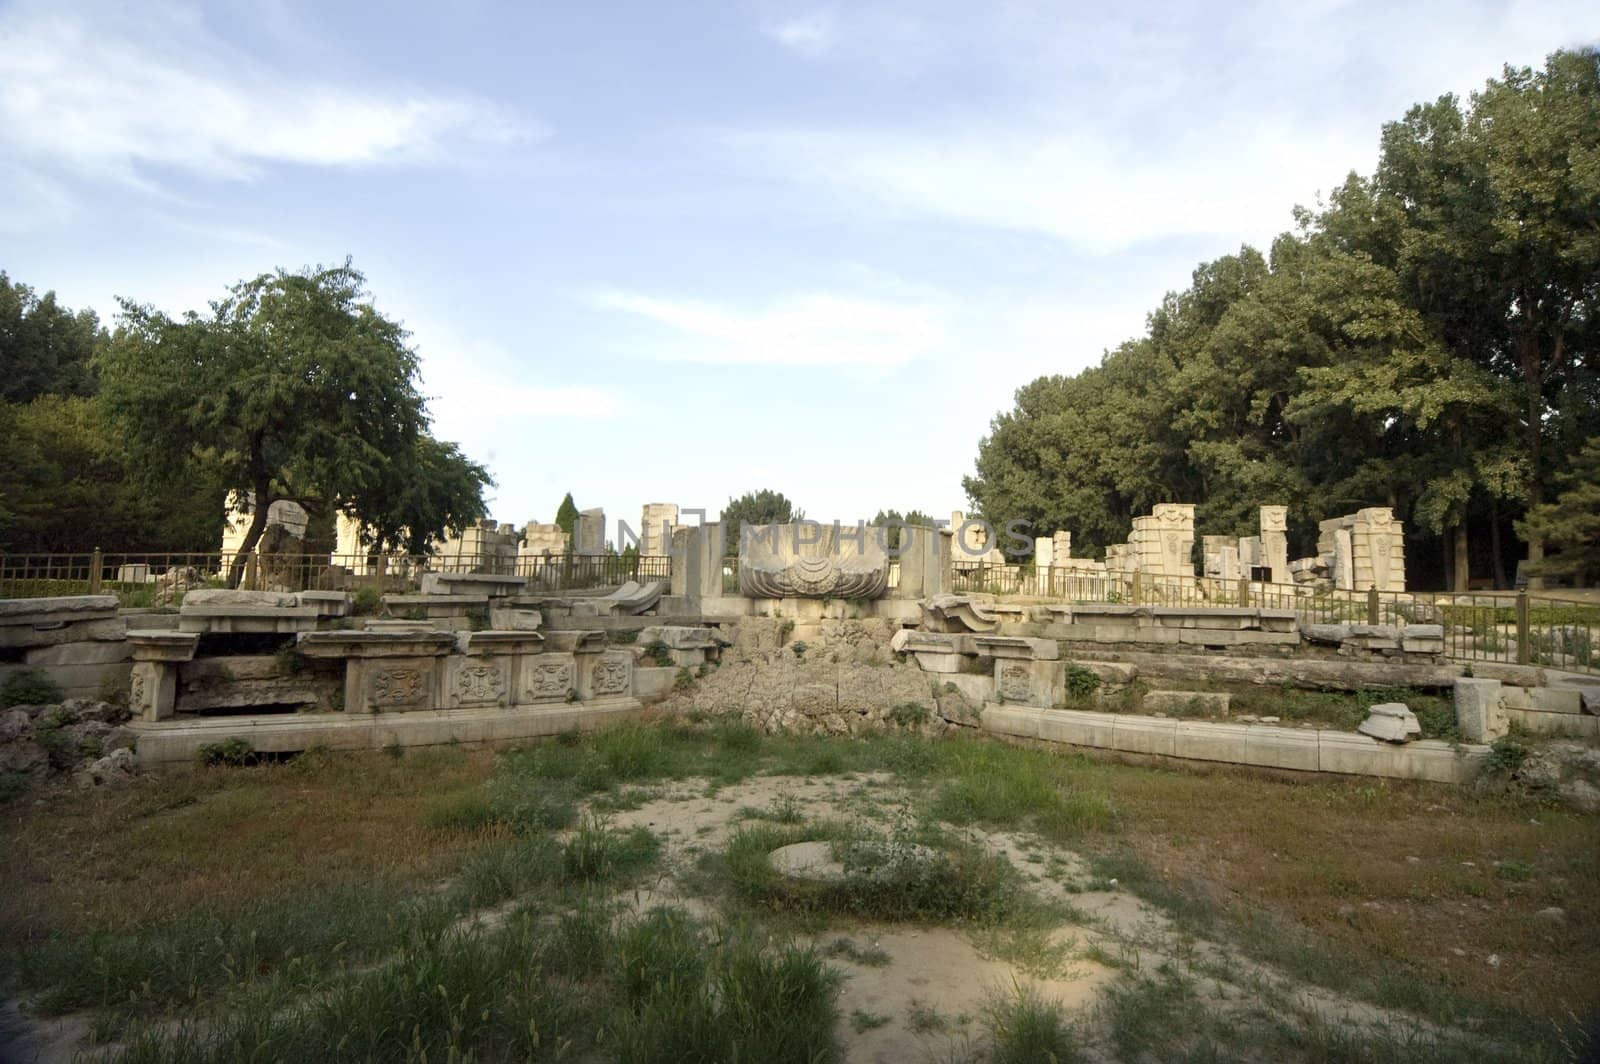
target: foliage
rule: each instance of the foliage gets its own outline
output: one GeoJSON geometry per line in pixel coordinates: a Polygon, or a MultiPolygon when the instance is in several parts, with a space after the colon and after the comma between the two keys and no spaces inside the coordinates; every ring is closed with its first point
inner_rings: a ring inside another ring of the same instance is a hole
{"type": "Polygon", "coordinates": [[[403,544],[413,551],[482,514],[483,470],[462,458],[453,445],[423,442],[429,421],[417,385],[418,361],[401,326],[378,313],[368,298],[364,277],[347,262],[341,266],[264,274],[236,285],[204,315],[191,311],[178,321],[148,306],[125,300],[117,332],[97,361],[106,408],[121,429],[136,467],[151,483],[201,468],[213,471],[224,486],[253,498],[253,518],[241,551],[251,550],[263,530],[269,503],[284,498],[319,500],[362,517],[382,544],[403,544]]]}
{"type": "Polygon", "coordinates": [[[737,556],[744,524],[761,525],[789,523],[804,520],[804,513],[781,493],[768,489],[749,492],[736,499],[731,499],[720,515],[725,545],[725,553],[729,556],[737,556]]]}
{"type": "Polygon", "coordinates": [[[657,667],[667,667],[673,664],[671,649],[662,641],[658,639],[644,645],[643,654],[657,667]]]}
{"type": "Polygon", "coordinates": [[[1495,740],[1490,746],[1490,753],[1484,764],[1483,772],[1492,777],[1510,777],[1518,771],[1532,751],[1527,745],[1516,738],[1508,735],[1495,740]]]}
{"type": "Polygon", "coordinates": [[[11,672],[0,685],[0,707],[57,704],[63,700],[64,694],[61,688],[46,671],[36,668],[23,668],[11,672]]]}
{"type": "Polygon", "coordinates": [[[1534,518],[1518,527],[1536,560],[1547,536],[1564,557],[1550,572],[1590,567],[1594,477],[1582,460],[1564,507],[1540,506],[1586,440],[1600,434],[1600,381],[1593,284],[1600,271],[1600,235],[1592,225],[1600,184],[1600,52],[1588,49],[1552,54],[1543,70],[1508,69],[1463,107],[1453,96],[1420,106],[1386,127],[1374,175],[1349,177],[1319,212],[1298,210],[1298,231],[1278,237],[1267,256],[1249,247],[1198,267],[1187,290],[1169,295],[1149,317],[1147,330],[1075,377],[1046,376],[1018,388],[1014,408],[995,416],[965,486],[976,512],[1033,521],[1035,535],[1066,527],[1087,549],[1125,540],[1133,517],[1164,501],[1194,501],[1200,530],[1225,535],[1252,535],[1261,503],[1288,504],[1295,550],[1309,553],[1318,521],[1365,506],[1393,505],[1412,538],[1451,544],[1457,579],[1467,576],[1468,525],[1495,534],[1527,510],[1534,518]]]}
{"type": "Polygon", "coordinates": [[[910,510],[902,515],[898,510],[890,509],[879,511],[869,524],[878,527],[882,527],[889,522],[897,522],[885,530],[885,545],[888,550],[895,551],[900,548],[902,535],[901,523],[912,528],[927,528],[932,529],[937,527],[935,519],[915,509],[910,510]]]}
{"type": "Polygon", "coordinates": [[[1530,567],[1531,575],[1548,575],[1572,578],[1591,583],[1600,578],[1600,434],[1590,438],[1573,461],[1572,470],[1556,480],[1559,492],[1553,501],[1533,506],[1517,527],[1523,538],[1542,537],[1552,554],[1530,567]]]}
{"type": "Polygon", "coordinates": [[[88,552],[97,547],[128,551],[215,550],[221,534],[223,488],[202,469],[188,469],[159,484],[140,484],[132,458],[98,398],[46,395],[14,408],[0,403],[0,440],[7,441],[6,460],[0,463],[0,547],[15,552],[88,552]]]}
{"type": "Polygon", "coordinates": [[[567,536],[570,544],[574,532],[576,520],[580,512],[574,502],[572,494],[567,492],[557,510],[554,523],[558,525],[567,536]]]}
{"type": "Polygon", "coordinates": [[[243,767],[254,764],[258,761],[258,754],[250,741],[239,736],[218,742],[202,744],[196,749],[197,758],[203,765],[214,766],[243,767]]]}
{"type": "Polygon", "coordinates": [[[1080,702],[1092,698],[1101,685],[1100,677],[1089,669],[1079,665],[1067,665],[1064,675],[1064,683],[1066,694],[1070,700],[1080,702]]]}
{"type": "Polygon", "coordinates": [[[92,311],[74,312],[57,304],[54,292],[38,295],[28,285],[13,281],[0,269],[0,402],[25,404],[42,395],[87,396],[94,394],[96,384],[92,368],[93,355],[106,342],[107,334],[92,311]]]}

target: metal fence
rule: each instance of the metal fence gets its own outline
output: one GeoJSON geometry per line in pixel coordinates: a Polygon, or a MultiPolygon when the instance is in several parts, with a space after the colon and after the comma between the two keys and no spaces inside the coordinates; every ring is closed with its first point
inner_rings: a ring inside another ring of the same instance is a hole
{"type": "Polygon", "coordinates": [[[1600,598],[1548,592],[1455,593],[1354,591],[1252,581],[1111,572],[1078,568],[966,563],[953,567],[950,580],[952,591],[1084,604],[1107,603],[1194,608],[1217,607],[1255,607],[1293,611],[1302,622],[1384,625],[1437,624],[1443,628],[1446,655],[1457,659],[1540,665],[1573,671],[1600,672],[1600,598]]]}
{"type": "Polygon", "coordinates": [[[116,594],[124,606],[153,606],[172,603],[180,592],[198,587],[236,587],[255,590],[352,590],[371,586],[383,592],[417,591],[427,573],[496,573],[526,577],[528,590],[556,592],[614,587],[630,581],[669,581],[672,561],[667,556],[613,555],[452,555],[448,556],[256,554],[239,557],[230,553],[108,553],[98,551],[84,554],[0,554],[0,598],[26,598],[89,594],[116,594]]]}

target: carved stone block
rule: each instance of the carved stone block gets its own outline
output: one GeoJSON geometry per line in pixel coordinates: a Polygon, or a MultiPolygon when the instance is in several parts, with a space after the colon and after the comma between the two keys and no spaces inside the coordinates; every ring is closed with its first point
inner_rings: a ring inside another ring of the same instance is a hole
{"type": "Polygon", "coordinates": [[[525,657],[522,663],[522,677],[519,702],[557,702],[566,701],[577,691],[577,669],[575,655],[560,653],[546,653],[525,657]]]}

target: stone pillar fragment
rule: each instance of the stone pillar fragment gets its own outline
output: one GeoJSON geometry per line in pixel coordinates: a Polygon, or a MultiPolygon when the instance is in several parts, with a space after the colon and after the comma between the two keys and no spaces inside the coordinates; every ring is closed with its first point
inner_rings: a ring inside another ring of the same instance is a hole
{"type": "Polygon", "coordinates": [[[575,521],[574,530],[574,553],[583,556],[596,556],[605,554],[605,514],[603,508],[590,508],[580,512],[575,521]]]}
{"type": "Polygon", "coordinates": [[[1505,735],[1509,729],[1501,699],[1501,682],[1497,680],[1473,678],[1457,678],[1454,684],[1453,694],[1459,729],[1463,738],[1468,742],[1486,743],[1505,735]]]}
{"type": "Polygon", "coordinates": [[[1268,569],[1268,583],[1289,583],[1287,536],[1287,506],[1272,505],[1260,507],[1260,537],[1262,548],[1262,565],[1268,569]]]}
{"type": "Polygon", "coordinates": [[[128,632],[128,643],[134,663],[130,676],[129,710],[136,719],[153,722],[174,716],[180,664],[193,660],[199,639],[198,634],[163,631],[128,632]]]}

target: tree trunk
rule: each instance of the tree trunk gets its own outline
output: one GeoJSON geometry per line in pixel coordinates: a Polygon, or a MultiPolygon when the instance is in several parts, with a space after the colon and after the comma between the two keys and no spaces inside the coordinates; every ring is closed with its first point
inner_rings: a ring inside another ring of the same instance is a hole
{"type": "Polygon", "coordinates": [[[1457,593],[1469,590],[1470,576],[1468,529],[1466,519],[1465,518],[1456,526],[1454,535],[1452,589],[1457,593]]]}
{"type": "Polygon", "coordinates": [[[227,583],[230,588],[238,588],[248,559],[253,554],[266,526],[269,509],[272,501],[270,497],[270,478],[257,478],[253,494],[255,506],[250,526],[240,548],[231,562],[227,583]]]}
{"type": "Polygon", "coordinates": [[[1507,588],[1508,584],[1504,561],[1499,509],[1497,499],[1491,499],[1491,513],[1490,534],[1494,585],[1497,590],[1507,588]]]}

